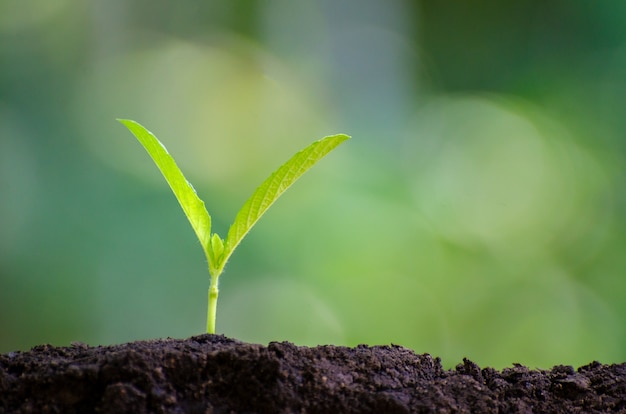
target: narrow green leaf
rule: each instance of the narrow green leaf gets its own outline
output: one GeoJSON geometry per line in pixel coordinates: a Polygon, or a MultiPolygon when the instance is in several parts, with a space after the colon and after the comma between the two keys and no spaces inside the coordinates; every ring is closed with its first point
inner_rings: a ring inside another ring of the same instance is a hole
{"type": "Polygon", "coordinates": [[[229,230],[226,240],[223,254],[220,263],[215,265],[221,270],[234,250],[254,225],[273,203],[296,181],[308,170],[321,159],[340,144],[351,137],[341,134],[326,137],[313,143],[304,149],[297,153],[277,170],[270,175],[255,191],[251,197],[247,200],[237,215],[229,230]]]}
{"type": "Polygon", "coordinates": [[[130,131],[140,142],[151,157],[165,178],[185,213],[195,232],[209,260],[211,220],[202,200],[198,197],[192,185],[188,182],[179,168],[163,144],[150,132],[137,122],[130,120],[119,119],[117,120],[127,127],[130,131]]]}

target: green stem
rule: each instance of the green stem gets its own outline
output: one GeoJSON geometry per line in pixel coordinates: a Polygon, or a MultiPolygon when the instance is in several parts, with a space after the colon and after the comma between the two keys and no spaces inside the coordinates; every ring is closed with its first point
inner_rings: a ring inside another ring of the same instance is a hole
{"type": "Polygon", "coordinates": [[[208,292],[208,300],[207,323],[207,333],[211,334],[215,334],[216,320],[217,303],[218,295],[217,278],[212,278],[210,286],[208,292]]]}

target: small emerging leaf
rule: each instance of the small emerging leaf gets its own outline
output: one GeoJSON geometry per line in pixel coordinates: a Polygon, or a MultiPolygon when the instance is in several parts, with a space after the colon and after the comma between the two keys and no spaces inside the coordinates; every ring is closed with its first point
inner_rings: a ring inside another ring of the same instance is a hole
{"type": "Polygon", "coordinates": [[[219,272],[213,268],[213,264],[219,264],[223,255],[224,249],[224,242],[217,233],[213,233],[211,240],[211,253],[212,257],[209,261],[210,271],[211,275],[214,275],[215,277],[219,277],[219,272]]]}
{"type": "Polygon", "coordinates": [[[232,253],[241,241],[259,219],[276,200],[309,169],[332,150],[351,137],[342,134],[326,137],[313,143],[296,154],[265,180],[245,203],[239,212],[230,228],[226,239],[224,252],[220,262],[215,266],[221,271],[232,253]]]}
{"type": "Polygon", "coordinates": [[[211,219],[204,205],[204,203],[197,195],[192,185],[188,182],[179,168],[163,144],[150,132],[137,122],[130,120],[119,119],[117,120],[127,127],[130,131],[140,142],[151,157],[165,178],[185,213],[195,232],[208,258],[209,254],[210,235],[211,227],[211,219]]]}

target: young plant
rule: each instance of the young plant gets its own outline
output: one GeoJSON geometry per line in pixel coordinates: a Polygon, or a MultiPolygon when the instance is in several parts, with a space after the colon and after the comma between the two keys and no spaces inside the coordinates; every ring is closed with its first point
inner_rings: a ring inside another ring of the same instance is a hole
{"type": "Polygon", "coordinates": [[[268,177],[254,192],[239,211],[224,240],[216,233],[211,233],[211,218],[206,209],[203,202],[196,193],[193,187],[187,180],[163,144],[150,132],[137,122],[130,120],[119,119],[141,143],[153,160],[165,178],[181,206],[198,238],[206,256],[210,275],[210,285],[208,292],[207,333],[215,333],[215,326],[218,292],[218,280],[228,260],[237,246],[254,225],[267,210],[286,190],[308,170],[328,153],[350,137],[342,134],[328,136],[310,145],[297,153],[268,177]]]}

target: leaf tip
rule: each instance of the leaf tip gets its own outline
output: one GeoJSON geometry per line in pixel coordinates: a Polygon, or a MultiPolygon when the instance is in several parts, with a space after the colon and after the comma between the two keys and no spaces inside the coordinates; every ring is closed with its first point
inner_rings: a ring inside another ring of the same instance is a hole
{"type": "Polygon", "coordinates": [[[116,118],[116,122],[117,121],[124,125],[128,127],[129,125],[138,124],[134,121],[129,119],[120,118],[116,118]]]}
{"type": "Polygon", "coordinates": [[[353,138],[349,135],[341,133],[338,134],[335,134],[327,137],[325,138],[330,138],[332,139],[339,140],[339,142],[343,142],[347,140],[353,138]]]}

